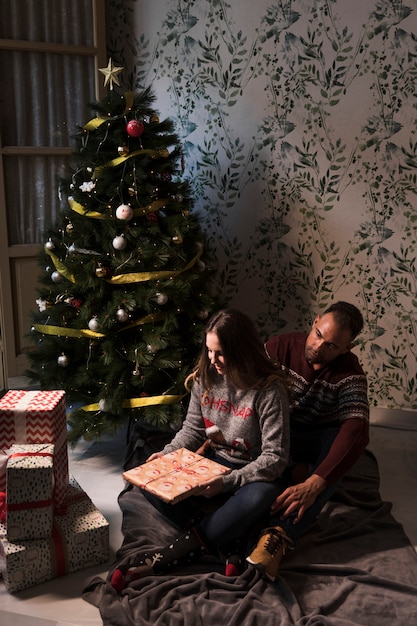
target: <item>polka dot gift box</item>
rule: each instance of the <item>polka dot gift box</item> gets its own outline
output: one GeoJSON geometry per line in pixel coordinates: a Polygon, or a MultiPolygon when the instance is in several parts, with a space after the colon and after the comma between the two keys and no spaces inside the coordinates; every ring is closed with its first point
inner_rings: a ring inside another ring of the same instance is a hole
{"type": "Polygon", "coordinates": [[[61,516],[55,513],[51,536],[45,539],[11,542],[6,538],[6,526],[0,523],[0,571],[7,590],[13,593],[29,588],[46,581],[66,574],[109,561],[109,525],[107,521],[73,477],[71,477],[61,516]]]}
{"type": "Polygon", "coordinates": [[[6,474],[5,513],[7,532],[7,537],[9,541],[45,538],[50,536],[52,531],[53,511],[53,472],[54,446],[50,444],[30,444],[18,445],[14,444],[11,448],[7,463],[6,474]]]}

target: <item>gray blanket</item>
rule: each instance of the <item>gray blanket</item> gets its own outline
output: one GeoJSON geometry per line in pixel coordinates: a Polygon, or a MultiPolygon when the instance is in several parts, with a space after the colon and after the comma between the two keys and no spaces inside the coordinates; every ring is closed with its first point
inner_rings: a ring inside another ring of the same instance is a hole
{"type": "MultiPolygon", "coordinates": [[[[238,577],[224,577],[224,565],[217,558],[206,556],[197,563],[171,570],[169,575],[152,576],[135,581],[118,596],[107,580],[95,578],[84,591],[83,598],[99,608],[104,626],[275,626],[295,625],[300,626],[397,626],[417,624],[417,556],[402,529],[390,513],[391,504],[381,501],[379,493],[379,476],[376,458],[367,451],[345,479],[332,499],[326,506],[317,522],[299,542],[295,550],[284,557],[277,583],[268,583],[252,568],[246,570],[238,577]]],[[[178,532],[159,516],[136,487],[120,493],[119,502],[123,515],[123,529],[124,541],[112,570],[135,552],[163,546],[177,536],[178,532]]]]}

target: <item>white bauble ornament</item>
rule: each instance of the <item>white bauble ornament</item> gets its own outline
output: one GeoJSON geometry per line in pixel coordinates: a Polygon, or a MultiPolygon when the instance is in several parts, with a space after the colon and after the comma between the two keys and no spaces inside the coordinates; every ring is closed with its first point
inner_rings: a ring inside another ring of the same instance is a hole
{"type": "Polygon", "coordinates": [[[128,314],[126,310],[122,308],[119,308],[116,312],[116,316],[119,322],[126,322],[128,319],[128,314]]]}
{"type": "Polygon", "coordinates": [[[58,271],[55,271],[51,274],[51,278],[54,283],[58,283],[62,281],[63,277],[61,275],[58,271]]]}
{"type": "Polygon", "coordinates": [[[156,354],[156,353],[158,350],[159,349],[151,344],[147,344],[146,348],[149,354],[156,354]]]}
{"type": "Polygon", "coordinates": [[[107,399],[103,398],[98,402],[100,410],[104,412],[108,412],[110,408],[110,404],[107,399]]]}
{"type": "Polygon", "coordinates": [[[68,356],[63,353],[58,357],[57,361],[59,366],[63,367],[67,367],[69,362],[68,356]]]}
{"type": "Polygon", "coordinates": [[[131,207],[129,205],[125,204],[121,204],[116,210],[116,218],[121,220],[128,221],[132,219],[133,215],[133,211],[131,207]]]}
{"type": "Polygon", "coordinates": [[[168,301],[168,297],[165,293],[157,292],[155,297],[155,301],[160,305],[165,305],[168,301]]]}
{"type": "Polygon", "coordinates": [[[97,331],[100,327],[99,321],[98,321],[97,317],[92,317],[88,323],[88,325],[89,329],[93,331],[97,331]]]}
{"type": "Polygon", "coordinates": [[[51,251],[55,249],[55,245],[51,239],[49,239],[45,244],[45,248],[51,251]]]}
{"type": "Polygon", "coordinates": [[[119,235],[114,238],[112,242],[113,247],[117,250],[122,250],[126,248],[127,243],[125,238],[123,235],[119,235]]]}

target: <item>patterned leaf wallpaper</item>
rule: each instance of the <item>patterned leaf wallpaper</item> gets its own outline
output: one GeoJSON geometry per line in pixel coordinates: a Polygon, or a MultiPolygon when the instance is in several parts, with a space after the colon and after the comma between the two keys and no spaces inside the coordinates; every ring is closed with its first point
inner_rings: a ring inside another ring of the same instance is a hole
{"type": "Polygon", "coordinates": [[[116,64],[123,64],[126,88],[153,87],[161,116],[174,118],[186,152],[185,167],[193,186],[195,205],[216,258],[218,290],[228,304],[242,308],[255,319],[264,337],[285,330],[308,329],[314,316],[335,299],[346,299],[360,306],[367,324],[355,350],[368,374],[373,405],[417,409],[417,232],[417,8],[413,0],[228,0],[108,0],[108,50],[116,64]]]}

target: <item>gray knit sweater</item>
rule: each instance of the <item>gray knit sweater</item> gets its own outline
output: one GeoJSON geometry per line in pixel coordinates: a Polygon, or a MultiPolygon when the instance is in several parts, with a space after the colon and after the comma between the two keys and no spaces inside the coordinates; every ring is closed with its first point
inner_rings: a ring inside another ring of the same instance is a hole
{"type": "Polygon", "coordinates": [[[180,430],[162,452],[165,454],[183,447],[195,452],[208,438],[220,457],[234,464],[235,469],[224,477],[224,491],[233,491],[246,484],[257,481],[271,482],[281,475],[289,460],[289,431],[288,402],[285,388],[278,381],[265,390],[235,390],[222,375],[217,384],[212,387],[208,394],[203,394],[199,381],[194,382],[187,416],[180,430]]]}

